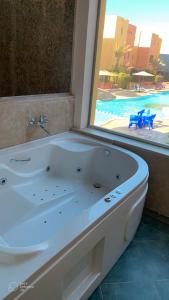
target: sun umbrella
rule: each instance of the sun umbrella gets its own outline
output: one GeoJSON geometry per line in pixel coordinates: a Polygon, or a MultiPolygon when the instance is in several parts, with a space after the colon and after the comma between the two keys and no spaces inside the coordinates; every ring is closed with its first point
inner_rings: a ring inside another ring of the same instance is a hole
{"type": "Polygon", "coordinates": [[[99,73],[100,76],[110,76],[110,72],[106,70],[100,70],[99,73]]]}
{"type": "Polygon", "coordinates": [[[131,75],[140,76],[147,77],[151,77],[156,76],[152,74],[145,71],[139,71],[141,72],[134,73],[131,75]]]}
{"type": "Polygon", "coordinates": [[[139,89],[140,91],[141,83],[141,78],[148,77],[152,77],[156,76],[152,74],[145,71],[139,71],[141,72],[133,73],[132,75],[141,77],[140,78],[140,84],[139,89]]]}
{"type": "Polygon", "coordinates": [[[118,77],[118,74],[116,73],[105,70],[100,70],[99,73],[100,76],[107,76],[114,77],[118,77]]]}

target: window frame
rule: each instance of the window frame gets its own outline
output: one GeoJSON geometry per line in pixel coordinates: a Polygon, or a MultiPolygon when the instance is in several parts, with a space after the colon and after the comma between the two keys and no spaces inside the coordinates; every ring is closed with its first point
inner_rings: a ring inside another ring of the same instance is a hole
{"type": "Polygon", "coordinates": [[[94,124],[95,104],[93,106],[94,100],[96,103],[96,98],[94,99],[96,91],[93,90],[96,89],[96,81],[95,83],[97,77],[96,72],[98,73],[98,61],[99,59],[97,55],[98,55],[99,50],[98,50],[100,38],[101,30],[100,25],[103,21],[103,14],[101,11],[106,4],[106,0],[103,0],[102,5],[99,5],[98,10],[97,20],[97,24],[95,40],[95,50],[93,60],[93,67],[91,89],[91,97],[89,111],[87,128],[95,129],[99,131],[115,135],[118,137],[126,138],[127,140],[131,140],[131,145],[133,141],[137,141],[141,143],[151,145],[157,147],[163,148],[168,150],[169,149],[169,145],[160,143],[137,137],[127,134],[121,133],[111,129],[112,130],[108,129],[92,124],[93,122],[94,124]]]}
{"type": "Polygon", "coordinates": [[[106,7],[106,0],[76,0],[75,17],[75,25],[73,47],[72,62],[71,93],[75,96],[74,119],[74,126],[73,130],[88,133],[92,132],[93,130],[98,133],[98,137],[104,135],[112,135],[112,139],[116,136],[120,140],[126,141],[126,144],[133,144],[138,143],[139,147],[145,149],[146,145],[151,147],[156,152],[160,153],[164,150],[168,152],[169,146],[155,142],[150,141],[137,137],[135,137],[112,130],[106,129],[92,124],[92,113],[94,116],[95,108],[94,89],[96,85],[96,63],[98,59],[99,50],[98,47],[98,37],[101,33],[100,24],[101,17],[103,23],[103,14],[101,14],[101,10],[106,7]],[[79,51],[79,43],[82,43],[81,47],[81,51],[79,51]]]}

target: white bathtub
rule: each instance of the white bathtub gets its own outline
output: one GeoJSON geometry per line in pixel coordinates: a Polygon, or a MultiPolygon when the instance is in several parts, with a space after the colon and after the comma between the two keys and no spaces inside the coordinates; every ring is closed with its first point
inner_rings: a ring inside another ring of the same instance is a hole
{"type": "Polygon", "coordinates": [[[0,208],[0,299],[37,299],[46,300],[87,299],[104,277],[131,241],[139,224],[141,217],[147,190],[148,168],[144,160],[129,151],[73,133],[64,133],[48,138],[6,149],[0,151],[0,208]]]}

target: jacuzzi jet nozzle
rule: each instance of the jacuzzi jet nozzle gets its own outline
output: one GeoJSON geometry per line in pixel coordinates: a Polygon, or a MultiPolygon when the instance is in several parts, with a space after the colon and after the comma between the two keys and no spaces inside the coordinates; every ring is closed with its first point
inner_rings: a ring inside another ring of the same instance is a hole
{"type": "Polygon", "coordinates": [[[94,188],[101,188],[101,184],[99,183],[95,183],[93,184],[94,188]]]}

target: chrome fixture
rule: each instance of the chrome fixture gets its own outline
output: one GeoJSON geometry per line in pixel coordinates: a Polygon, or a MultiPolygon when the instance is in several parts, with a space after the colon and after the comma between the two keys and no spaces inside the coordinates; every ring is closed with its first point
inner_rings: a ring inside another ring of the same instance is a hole
{"type": "Polygon", "coordinates": [[[33,127],[37,126],[37,119],[33,117],[28,121],[28,127],[33,127]]]}
{"type": "Polygon", "coordinates": [[[43,126],[45,125],[41,125],[39,126],[44,132],[45,130],[45,134],[46,132],[49,137],[51,135],[49,131],[43,126]]]}
{"type": "Polygon", "coordinates": [[[39,127],[45,131],[48,135],[50,135],[49,131],[45,128],[45,124],[49,123],[48,122],[48,120],[46,116],[42,114],[38,117],[33,117],[29,120],[28,125],[29,128],[35,128],[39,127]]]}
{"type": "Polygon", "coordinates": [[[12,158],[11,157],[10,162],[27,162],[31,161],[31,160],[30,156],[29,158],[22,159],[18,159],[12,158]]]}
{"type": "Polygon", "coordinates": [[[41,115],[38,117],[32,117],[29,121],[28,123],[28,127],[38,127],[45,126],[46,123],[48,123],[48,120],[46,116],[42,114],[43,115],[41,115]]]}
{"type": "Polygon", "coordinates": [[[38,123],[39,126],[43,126],[48,123],[48,120],[46,116],[44,115],[40,115],[38,123]]]}

